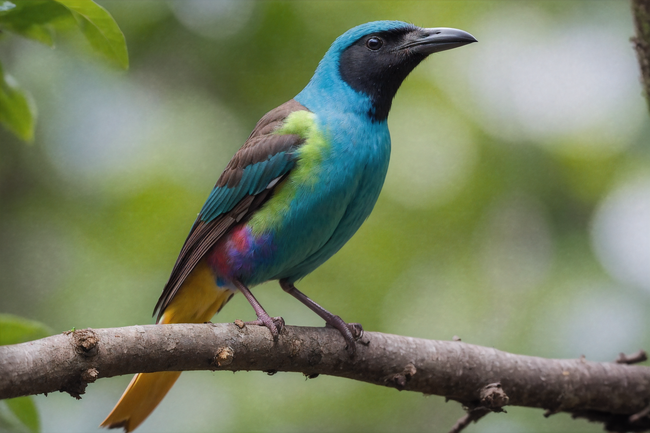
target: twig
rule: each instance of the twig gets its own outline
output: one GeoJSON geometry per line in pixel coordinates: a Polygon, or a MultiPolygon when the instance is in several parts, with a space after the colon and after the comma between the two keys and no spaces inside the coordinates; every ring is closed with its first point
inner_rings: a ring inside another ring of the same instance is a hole
{"type": "Polygon", "coordinates": [[[449,433],[458,433],[465,429],[471,422],[476,422],[490,412],[505,412],[502,408],[509,403],[509,398],[504,391],[500,383],[491,383],[483,387],[479,392],[479,407],[472,404],[464,405],[467,413],[456,422],[449,433]]]}
{"type": "Polygon", "coordinates": [[[629,365],[646,361],[648,358],[647,354],[644,350],[640,349],[640,350],[631,355],[627,355],[621,352],[615,361],[615,362],[621,364],[627,364],[629,365]]]}
{"type": "Polygon", "coordinates": [[[650,405],[649,405],[641,411],[634,415],[630,416],[629,421],[630,423],[635,424],[639,423],[639,421],[646,417],[648,417],[649,414],[650,416],[650,405]]]}
{"type": "Polygon", "coordinates": [[[449,432],[450,433],[459,433],[463,430],[470,424],[477,421],[489,413],[490,413],[490,410],[486,408],[477,408],[469,411],[462,417],[457,421],[449,432]]]}

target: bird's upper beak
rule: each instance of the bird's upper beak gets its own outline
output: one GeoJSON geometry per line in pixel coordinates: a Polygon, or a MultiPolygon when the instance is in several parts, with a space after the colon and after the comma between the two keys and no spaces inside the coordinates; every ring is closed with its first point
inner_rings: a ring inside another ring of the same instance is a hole
{"type": "Polygon", "coordinates": [[[420,54],[427,55],[438,52],[455,48],[475,42],[479,42],[469,33],[458,29],[450,28],[420,28],[409,33],[406,37],[405,43],[398,47],[399,50],[408,50],[420,54]]]}

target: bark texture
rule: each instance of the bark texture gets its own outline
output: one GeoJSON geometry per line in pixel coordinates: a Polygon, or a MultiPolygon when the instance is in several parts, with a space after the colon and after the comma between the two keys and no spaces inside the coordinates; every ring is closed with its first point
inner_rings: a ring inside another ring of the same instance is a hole
{"type": "Polygon", "coordinates": [[[354,379],[398,389],[438,395],[461,402],[472,411],[482,408],[498,412],[505,404],[547,409],[547,415],[563,411],[607,423],[611,431],[642,431],[650,427],[650,421],[646,409],[650,403],[650,367],[611,363],[597,363],[582,359],[560,360],[518,355],[456,341],[434,341],[366,331],[357,343],[357,353],[351,358],[338,331],[326,328],[286,327],[275,343],[266,328],[240,324],[183,324],[135,326],[120,328],[78,330],[18,345],[0,347],[0,398],[63,391],[79,398],[87,384],[100,378],[140,372],[200,370],[246,370],[300,372],[309,377],[324,374],[354,379]]]}
{"type": "Polygon", "coordinates": [[[636,31],[636,36],[631,38],[636,50],[641,72],[641,79],[649,109],[650,109],[650,0],[632,0],[632,7],[636,31]]]}

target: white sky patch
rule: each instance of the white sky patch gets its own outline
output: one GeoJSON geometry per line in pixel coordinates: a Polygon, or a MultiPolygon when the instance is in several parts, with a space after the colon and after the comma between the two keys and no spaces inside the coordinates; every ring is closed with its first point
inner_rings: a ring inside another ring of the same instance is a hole
{"type": "Polygon", "coordinates": [[[515,291],[531,289],[541,284],[549,273],[554,251],[553,239],[543,204],[530,196],[520,194],[502,198],[497,201],[486,215],[483,223],[476,233],[480,251],[479,255],[480,267],[485,276],[486,281],[496,288],[503,291],[515,291]]]}
{"type": "Polygon", "coordinates": [[[647,325],[645,319],[646,315],[643,304],[629,297],[621,296],[621,287],[603,286],[594,281],[577,292],[575,297],[568,302],[563,315],[546,322],[546,326],[550,326],[558,339],[562,348],[560,356],[573,357],[585,355],[588,360],[603,362],[607,361],[611,362],[621,352],[629,353],[638,349],[639,342],[643,341],[647,325]]]}
{"type": "Polygon", "coordinates": [[[185,184],[199,187],[211,184],[222,171],[236,146],[244,142],[246,134],[237,118],[217,101],[187,89],[161,91],[151,85],[106,72],[90,66],[77,70],[62,63],[60,67],[67,72],[60,92],[53,97],[51,107],[44,105],[41,118],[47,156],[62,178],[82,194],[107,193],[106,186],[109,182],[112,193],[125,192],[146,183],[144,179],[166,173],[170,178],[185,184]]]}
{"type": "MultiPolygon", "coordinates": [[[[638,65],[629,40],[631,29],[619,20],[612,20],[603,24],[575,20],[553,16],[531,4],[518,3],[509,10],[500,7],[498,14],[484,17],[472,30],[480,43],[471,46],[460,56],[450,56],[449,60],[465,71],[463,80],[456,76],[443,77],[441,88],[451,94],[459,91],[465,96],[459,107],[472,113],[486,130],[503,141],[516,142],[531,141],[556,151],[584,156],[606,156],[622,151],[637,138],[646,115],[638,77],[638,65]],[[454,83],[465,82],[465,88],[454,83]]],[[[437,65],[431,75],[457,70],[437,65]]]]}
{"type": "Polygon", "coordinates": [[[182,24],[191,31],[204,37],[212,39],[219,39],[231,36],[243,29],[248,23],[252,15],[256,2],[236,0],[174,0],[168,2],[173,13],[182,24]]]}
{"type": "Polygon", "coordinates": [[[595,214],[591,234],[593,243],[597,256],[604,267],[612,276],[623,283],[643,288],[650,292],[650,173],[632,179],[623,184],[609,194],[601,204],[595,214]]]}
{"type": "Polygon", "coordinates": [[[441,205],[454,197],[466,183],[477,161],[477,150],[469,129],[463,122],[452,114],[436,109],[433,103],[416,103],[404,106],[392,113],[389,121],[390,125],[392,145],[390,166],[384,191],[394,200],[410,208],[423,208],[433,205],[441,205]]]}

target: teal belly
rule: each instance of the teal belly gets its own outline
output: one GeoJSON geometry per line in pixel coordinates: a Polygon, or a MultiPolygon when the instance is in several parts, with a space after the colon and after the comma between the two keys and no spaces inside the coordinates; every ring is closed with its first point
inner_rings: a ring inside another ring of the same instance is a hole
{"type": "Polygon", "coordinates": [[[390,140],[386,126],[378,125],[379,133],[340,137],[347,141],[338,145],[335,140],[318,157],[317,165],[308,161],[298,160],[296,167],[285,182],[247,224],[247,231],[250,235],[249,254],[238,259],[246,275],[240,274],[241,281],[252,286],[268,280],[283,279],[294,282],[311,272],[332,256],[351,238],[371,212],[378,197],[386,175],[390,151],[390,140]],[[310,170],[307,177],[299,169],[307,165],[310,170]]]}

